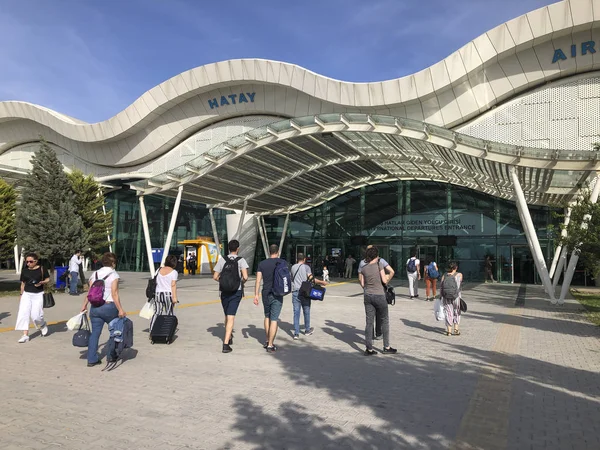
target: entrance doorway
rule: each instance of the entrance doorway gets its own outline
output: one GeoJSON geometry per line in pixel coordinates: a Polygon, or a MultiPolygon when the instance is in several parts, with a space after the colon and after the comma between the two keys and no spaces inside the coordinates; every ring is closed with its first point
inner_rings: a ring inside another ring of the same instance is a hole
{"type": "Polygon", "coordinates": [[[438,255],[438,245],[420,245],[418,248],[418,252],[417,256],[421,263],[422,268],[425,263],[431,262],[432,260],[437,262],[439,268],[438,255]]]}
{"type": "Polygon", "coordinates": [[[513,283],[518,283],[535,284],[535,264],[529,247],[525,245],[511,246],[513,275],[513,283]]]}
{"type": "Polygon", "coordinates": [[[297,258],[297,254],[299,253],[303,253],[305,255],[306,259],[306,264],[311,265],[313,261],[313,246],[311,245],[299,244],[297,245],[296,246],[296,252],[293,258],[293,263],[295,264],[297,258]]]}

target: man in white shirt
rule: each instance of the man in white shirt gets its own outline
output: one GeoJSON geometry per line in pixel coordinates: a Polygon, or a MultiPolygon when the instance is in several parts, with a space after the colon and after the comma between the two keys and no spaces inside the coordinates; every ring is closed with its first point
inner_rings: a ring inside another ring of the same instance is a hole
{"type": "Polygon", "coordinates": [[[227,353],[232,351],[231,345],[233,344],[232,336],[235,316],[243,295],[243,285],[248,279],[248,270],[249,266],[245,259],[238,256],[239,250],[239,241],[232,240],[228,242],[229,254],[226,258],[219,258],[214,269],[213,279],[219,283],[220,294],[225,317],[225,333],[222,352],[227,353]]]}
{"type": "Polygon", "coordinates": [[[77,287],[78,283],[78,279],[80,267],[83,261],[83,256],[82,258],[81,250],[77,250],[70,260],[69,264],[70,284],[69,295],[78,295],[77,287]]]}
{"type": "Polygon", "coordinates": [[[356,260],[351,256],[353,255],[350,255],[346,258],[345,263],[345,271],[344,278],[351,278],[352,276],[353,266],[356,262],[356,260]]]}
{"type": "Polygon", "coordinates": [[[411,299],[418,298],[418,282],[421,278],[420,269],[420,260],[416,256],[416,248],[411,253],[412,256],[407,260],[406,265],[406,269],[409,285],[409,294],[411,299]]]}

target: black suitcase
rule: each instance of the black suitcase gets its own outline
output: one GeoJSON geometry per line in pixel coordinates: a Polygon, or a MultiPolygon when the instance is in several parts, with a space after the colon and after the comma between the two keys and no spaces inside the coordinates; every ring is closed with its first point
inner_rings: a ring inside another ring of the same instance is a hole
{"type": "Polygon", "coordinates": [[[174,315],[158,315],[156,318],[151,331],[150,332],[150,340],[151,344],[160,343],[170,344],[173,340],[178,324],[178,318],[174,315]]]}

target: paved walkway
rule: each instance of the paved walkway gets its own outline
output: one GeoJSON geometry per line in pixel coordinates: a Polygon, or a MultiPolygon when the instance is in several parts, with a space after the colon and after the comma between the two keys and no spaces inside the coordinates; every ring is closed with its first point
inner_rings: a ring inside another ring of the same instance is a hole
{"type": "MultiPolygon", "coordinates": [[[[316,334],[293,341],[290,335],[292,318],[291,299],[285,298],[277,354],[266,354],[263,349],[262,309],[244,299],[237,317],[233,354],[221,354],[223,319],[215,283],[206,278],[180,280],[180,329],[173,345],[150,345],[145,330],[148,322],[132,314],[135,328],[135,345],[121,365],[111,371],[86,367],[85,354],[71,345],[71,335],[62,323],[51,326],[51,334],[43,339],[36,331],[28,344],[17,344],[18,333],[13,331],[18,298],[0,297],[0,440],[2,449],[90,449],[113,448],[150,449],[400,449],[474,448],[489,449],[600,449],[600,329],[585,321],[579,305],[573,301],[558,309],[543,301],[541,288],[492,284],[468,286],[465,295],[470,311],[463,316],[462,336],[446,337],[433,315],[431,302],[401,298],[391,310],[392,344],[399,349],[399,355],[363,357],[364,313],[360,288],[355,282],[330,286],[325,302],[314,304],[312,316],[316,334]]],[[[141,308],[146,279],[140,274],[122,273],[122,300],[128,312],[141,308]]],[[[46,311],[49,321],[64,321],[77,312],[82,299],[59,294],[56,307],[46,311]]]]}

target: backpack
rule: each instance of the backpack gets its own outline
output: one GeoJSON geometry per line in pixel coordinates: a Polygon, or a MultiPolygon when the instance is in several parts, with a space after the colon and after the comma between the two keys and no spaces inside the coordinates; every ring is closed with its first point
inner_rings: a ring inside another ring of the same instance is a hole
{"type": "Polygon", "coordinates": [[[272,293],[277,296],[284,296],[291,293],[291,276],[289,268],[286,262],[280,259],[276,264],[274,271],[273,278],[272,293]]]}
{"type": "Polygon", "coordinates": [[[434,261],[433,263],[432,261],[428,266],[427,269],[429,279],[430,278],[436,278],[436,280],[439,276],[439,274],[438,270],[436,270],[434,261]]]}
{"type": "Polygon", "coordinates": [[[443,297],[446,302],[451,302],[458,298],[458,284],[455,275],[447,275],[442,279],[441,288],[441,292],[443,297]]]}
{"type": "Polygon", "coordinates": [[[414,258],[410,258],[406,266],[406,268],[407,272],[412,273],[416,272],[416,259],[414,258]]]}
{"type": "Polygon", "coordinates": [[[87,298],[88,302],[94,307],[98,307],[104,305],[105,303],[104,295],[105,291],[105,280],[114,272],[112,271],[100,280],[96,271],[95,275],[95,279],[88,291],[87,298]]]}
{"type": "Polygon", "coordinates": [[[219,277],[219,288],[221,292],[226,293],[233,293],[237,292],[240,286],[241,279],[238,267],[238,261],[243,258],[238,256],[233,259],[227,257],[219,277]]]}
{"type": "Polygon", "coordinates": [[[158,275],[158,271],[155,276],[155,277],[149,279],[148,282],[146,289],[146,295],[147,299],[151,300],[155,298],[157,285],[157,281],[156,280],[158,275]]]}

